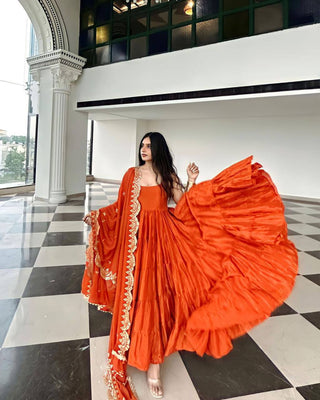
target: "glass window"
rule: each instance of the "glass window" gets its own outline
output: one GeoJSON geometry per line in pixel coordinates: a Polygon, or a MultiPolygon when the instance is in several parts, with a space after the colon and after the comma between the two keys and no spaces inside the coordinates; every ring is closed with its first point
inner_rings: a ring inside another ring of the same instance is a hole
{"type": "Polygon", "coordinates": [[[135,2],[131,2],[131,10],[137,9],[141,9],[139,8],[146,6],[148,4],[148,0],[138,0],[135,2]]]}
{"type": "Polygon", "coordinates": [[[224,25],[223,30],[223,36],[225,40],[238,38],[249,35],[249,13],[250,12],[246,11],[241,12],[225,16],[223,20],[224,25]]]}
{"type": "Polygon", "coordinates": [[[91,67],[95,65],[95,50],[93,49],[91,50],[89,50],[80,52],[80,55],[83,57],[87,59],[85,66],[87,67],[91,67]]]}
{"type": "Polygon", "coordinates": [[[217,42],[219,41],[219,22],[218,18],[217,18],[197,23],[196,28],[196,35],[197,45],[204,45],[217,42]]]}
{"type": "Polygon", "coordinates": [[[274,4],[263,7],[256,8],[254,12],[254,33],[261,33],[273,31],[277,30],[281,30],[283,27],[283,9],[282,2],[278,4],[274,4]]]}
{"type": "Polygon", "coordinates": [[[120,15],[127,12],[129,8],[128,7],[129,2],[128,2],[125,0],[113,0],[113,14],[116,15],[120,15]]]}
{"type": "Polygon", "coordinates": [[[219,0],[197,0],[196,3],[196,14],[197,18],[218,13],[219,11],[219,0]]]}
{"type": "Polygon", "coordinates": [[[104,46],[96,48],[96,64],[98,65],[102,65],[110,63],[110,45],[105,45],[107,46],[104,46]]]}
{"type": "Polygon", "coordinates": [[[27,136],[26,157],[26,169],[25,184],[33,184],[35,180],[35,172],[36,150],[37,135],[38,123],[38,115],[29,115],[29,123],[27,136]]]}
{"type": "Polygon", "coordinates": [[[155,6],[165,3],[169,2],[171,0],[151,0],[151,6],[155,6]]]}
{"type": "Polygon", "coordinates": [[[88,175],[92,175],[92,159],[93,153],[92,155],[93,145],[93,139],[94,121],[92,120],[88,120],[87,131],[87,157],[86,174],[88,175]]]}
{"type": "Polygon", "coordinates": [[[166,29],[165,31],[161,31],[156,33],[150,34],[149,39],[149,55],[152,55],[167,52],[168,50],[168,32],[166,29]]]}
{"type": "Polygon", "coordinates": [[[81,6],[82,10],[84,8],[92,8],[94,5],[94,0],[81,0],[81,6]]]}
{"type": "Polygon", "coordinates": [[[100,26],[96,28],[96,44],[101,44],[110,41],[110,25],[108,24],[106,25],[100,26]]]}
{"type": "Polygon", "coordinates": [[[94,26],[94,12],[93,10],[89,10],[81,13],[81,30],[83,30],[91,27],[94,26]]]}
{"type": "Polygon", "coordinates": [[[80,48],[84,48],[91,47],[94,45],[94,29],[89,29],[91,30],[82,31],[80,34],[80,48]]]}
{"type": "Polygon", "coordinates": [[[130,45],[130,59],[133,59],[143,57],[147,55],[147,37],[143,37],[136,38],[131,40],[130,45]]]}
{"type": "Polygon", "coordinates": [[[135,15],[131,16],[130,25],[130,34],[133,35],[145,32],[147,28],[147,17],[144,13],[144,15],[138,15],[140,16],[135,15]]]}
{"type": "Polygon", "coordinates": [[[126,17],[125,19],[121,18],[123,19],[115,20],[113,21],[112,32],[112,39],[122,38],[127,36],[127,21],[126,17]]]}
{"type": "Polygon", "coordinates": [[[126,48],[126,57],[131,59],[189,47],[195,45],[199,46],[226,40],[234,39],[255,34],[265,33],[307,24],[320,23],[320,0],[134,0],[81,0],[79,47],[81,54],[86,54],[89,58],[86,67],[92,63],[98,65],[124,59],[123,53],[116,46],[113,57],[112,45],[120,40],[126,48]],[[103,50],[97,50],[108,44],[112,46],[103,50]],[[92,54],[89,49],[94,50],[92,54]]]}
{"type": "Polygon", "coordinates": [[[112,45],[112,62],[116,62],[126,60],[127,58],[127,40],[123,40],[125,41],[118,42],[112,45]]]}
{"type": "Polygon", "coordinates": [[[243,7],[248,6],[250,2],[250,0],[224,0],[223,3],[223,7],[224,11],[227,11],[243,7]]]}
{"type": "Polygon", "coordinates": [[[150,16],[150,29],[160,28],[168,25],[168,20],[169,16],[167,8],[166,10],[159,11],[157,12],[153,12],[150,16]]]}
{"type": "Polygon", "coordinates": [[[303,0],[305,1],[297,0],[289,0],[289,27],[293,27],[296,26],[316,23],[320,23],[320,5],[319,0],[303,0]]]}
{"type": "Polygon", "coordinates": [[[191,2],[192,4],[195,2],[186,0],[187,1],[182,1],[173,5],[172,8],[172,24],[174,25],[182,23],[188,21],[192,19],[192,10],[191,2]]]}
{"type": "Polygon", "coordinates": [[[172,30],[172,50],[178,50],[190,47],[192,46],[192,25],[188,25],[178,28],[172,30]]]}
{"type": "Polygon", "coordinates": [[[96,10],[96,14],[97,24],[102,24],[107,21],[111,18],[111,3],[109,2],[107,3],[101,4],[97,6],[96,10]]]}

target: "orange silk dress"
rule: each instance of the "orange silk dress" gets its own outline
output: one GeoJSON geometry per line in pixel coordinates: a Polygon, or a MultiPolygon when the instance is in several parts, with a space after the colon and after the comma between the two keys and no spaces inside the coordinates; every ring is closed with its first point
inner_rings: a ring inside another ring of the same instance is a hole
{"type": "MultiPolygon", "coordinates": [[[[252,165],[250,157],[224,170],[211,180],[198,184],[182,197],[175,209],[168,208],[166,194],[161,185],[148,187],[138,186],[137,199],[140,206],[137,215],[136,246],[134,250],[134,264],[129,313],[130,323],[127,330],[130,342],[127,346],[125,362],[142,370],[147,370],[150,363],[162,363],[165,356],[182,349],[196,352],[200,355],[206,353],[217,358],[224,356],[232,349],[232,340],[267,318],[275,308],[282,304],[293,288],[298,266],[297,252],[292,242],[288,240],[283,204],[271,179],[258,163],[252,165]]],[[[128,393],[120,393],[125,399],[136,399],[129,389],[128,393]]],[[[84,275],[84,288],[88,287],[88,278],[84,275]]],[[[136,183],[139,178],[136,168],[136,183]]],[[[90,298],[88,291],[82,290],[90,298]]]]}

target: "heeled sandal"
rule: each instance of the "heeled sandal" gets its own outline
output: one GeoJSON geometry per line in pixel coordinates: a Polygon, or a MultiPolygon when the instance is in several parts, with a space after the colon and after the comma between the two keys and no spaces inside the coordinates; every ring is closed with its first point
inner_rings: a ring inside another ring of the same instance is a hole
{"type": "Polygon", "coordinates": [[[159,399],[163,398],[163,392],[162,383],[160,379],[149,378],[147,375],[147,380],[149,388],[151,394],[154,398],[159,399]],[[160,390],[158,391],[160,392],[155,391],[154,386],[158,386],[160,390]]]}

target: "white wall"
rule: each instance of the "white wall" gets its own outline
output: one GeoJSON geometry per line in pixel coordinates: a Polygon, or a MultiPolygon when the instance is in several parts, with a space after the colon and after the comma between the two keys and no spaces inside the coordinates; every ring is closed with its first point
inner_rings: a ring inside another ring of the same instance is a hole
{"type": "Polygon", "coordinates": [[[67,30],[67,34],[70,48],[69,49],[72,53],[78,54],[79,34],[80,9],[80,0],[67,0],[69,1],[61,0],[56,0],[56,3],[59,8],[67,30]]]}
{"type": "Polygon", "coordinates": [[[320,63],[320,23],[308,26],[290,29],[189,49],[98,67],[86,69],[78,82],[79,88],[78,101],[84,101],[117,98],[151,94],[168,93],[272,83],[319,79],[320,63]]]}
{"type": "Polygon", "coordinates": [[[86,113],[81,113],[74,110],[75,96],[75,92],[72,91],[70,95],[68,114],[68,126],[66,142],[66,194],[68,195],[81,193],[85,192],[86,173],[87,153],[87,131],[88,117],[86,113]]]}
{"type": "Polygon", "coordinates": [[[95,121],[94,128],[93,162],[92,167],[92,172],[95,178],[105,179],[120,180],[122,179],[123,175],[129,167],[136,165],[136,120],[123,120],[119,121],[95,121]]]}
{"type": "Polygon", "coordinates": [[[310,116],[301,117],[245,118],[202,120],[148,121],[147,131],[158,131],[164,134],[174,155],[174,161],[181,179],[185,183],[187,178],[185,170],[188,163],[194,160],[199,166],[200,171],[199,181],[210,179],[226,167],[250,155],[254,155],[254,160],[260,162],[272,177],[278,188],[280,194],[320,199],[320,136],[319,131],[320,117],[310,116]]]}

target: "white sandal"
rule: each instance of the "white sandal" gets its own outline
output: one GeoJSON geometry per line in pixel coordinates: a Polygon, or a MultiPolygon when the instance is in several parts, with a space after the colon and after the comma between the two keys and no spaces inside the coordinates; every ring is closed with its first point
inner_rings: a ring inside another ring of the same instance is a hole
{"type": "Polygon", "coordinates": [[[154,398],[159,399],[163,398],[163,394],[162,383],[160,379],[157,379],[151,378],[147,376],[147,380],[149,388],[151,394],[154,398]],[[159,392],[156,390],[155,390],[154,386],[158,386],[159,390],[159,392]]]}

